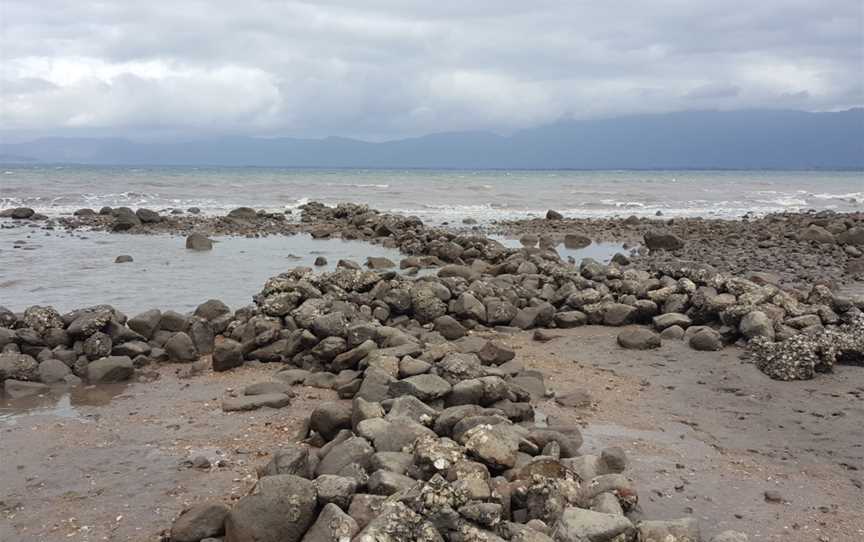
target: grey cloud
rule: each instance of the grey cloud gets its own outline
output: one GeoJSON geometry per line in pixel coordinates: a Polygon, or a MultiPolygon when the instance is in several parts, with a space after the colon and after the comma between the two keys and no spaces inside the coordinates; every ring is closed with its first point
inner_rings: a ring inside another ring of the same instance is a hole
{"type": "Polygon", "coordinates": [[[864,63],[860,39],[862,17],[857,0],[781,0],[745,1],[677,0],[602,2],[575,0],[432,2],[396,0],[290,2],[271,0],[168,1],[3,0],[5,27],[0,43],[7,83],[0,86],[3,125],[28,133],[102,132],[126,135],[156,128],[173,133],[214,132],[319,136],[331,134],[383,138],[449,130],[486,129],[504,132],[570,117],[579,118],[698,108],[791,107],[835,109],[864,104],[861,67],[864,63]]]}

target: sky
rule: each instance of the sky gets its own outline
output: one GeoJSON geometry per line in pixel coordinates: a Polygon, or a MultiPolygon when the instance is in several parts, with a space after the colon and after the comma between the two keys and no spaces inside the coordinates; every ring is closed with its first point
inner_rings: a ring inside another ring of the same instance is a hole
{"type": "Polygon", "coordinates": [[[759,108],[770,107],[818,111],[864,106],[864,4],[859,0],[591,0],[478,0],[453,2],[401,0],[318,0],[312,3],[275,0],[0,0],[0,134],[7,139],[52,135],[109,135],[142,139],[183,138],[220,134],[310,137],[334,135],[379,140],[446,131],[481,130],[505,133],[561,120],[687,110],[759,108]]]}

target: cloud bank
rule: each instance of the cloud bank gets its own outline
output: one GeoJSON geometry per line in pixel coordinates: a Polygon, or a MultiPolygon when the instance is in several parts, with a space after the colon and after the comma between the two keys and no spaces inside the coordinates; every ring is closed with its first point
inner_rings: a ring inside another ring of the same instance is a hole
{"type": "Polygon", "coordinates": [[[0,121],[4,135],[106,134],[136,137],[196,136],[215,134],[318,136],[338,135],[383,139],[441,131],[482,130],[505,132],[567,118],[586,118],[679,110],[778,107],[820,111],[864,105],[864,16],[858,0],[771,0],[753,1],[675,0],[598,2],[579,0],[436,2],[393,0],[292,2],[275,0],[168,1],[4,0],[0,4],[0,121]]]}

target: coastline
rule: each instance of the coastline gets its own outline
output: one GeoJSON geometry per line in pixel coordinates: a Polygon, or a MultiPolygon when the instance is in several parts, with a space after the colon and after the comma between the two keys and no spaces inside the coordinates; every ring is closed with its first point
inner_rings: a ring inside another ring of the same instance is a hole
{"type": "MultiPolygon", "coordinates": [[[[689,351],[698,356],[752,356],[745,344],[760,334],[775,339],[809,338],[852,322],[864,305],[864,298],[843,295],[839,289],[860,283],[862,214],[798,213],[735,221],[688,219],[571,220],[556,216],[467,229],[426,228],[419,219],[379,213],[359,205],[326,206],[308,204],[299,223],[248,208],[227,217],[162,216],[157,222],[138,222],[116,234],[187,234],[252,236],[309,234],[313,237],[355,239],[400,250],[405,256],[397,266],[409,274],[396,274],[397,262],[348,263],[323,275],[298,270],[270,280],[252,307],[196,311],[196,316],[162,313],[149,319],[151,337],[128,337],[126,329],[141,334],[142,315],[121,315],[106,306],[62,316],[42,309],[4,317],[16,330],[6,344],[38,356],[46,349],[46,332],[57,329],[89,339],[97,333],[108,336],[131,357],[128,379],[219,379],[207,385],[211,394],[226,383],[230,388],[223,400],[239,394],[230,373],[209,373],[215,357],[229,356],[231,365],[249,364],[239,375],[286,364],[310,372],[316,387],[332,388],[341,397],[353,397],[370,377],[370,367],[399,378],[403,358],[441,351],[424,362],[433,367],[446,358],[451,344],[484,338],[463,353],[474,356],[489,342],[518,337],[517,361],[525,363],[520,350],[545,353],[535,367],[547,375],[555,368],[549,359],[570,353],[575,345],[554,347],[564,341],[556,333],[579,336],[590,342],[604,336],[597,365],[606,369],[624,359],[659,353],[685,363],[689,351]],[[615,256],[611,263],[591,261],[570,264],[548,249],[560,244],[582,245],[586,242],[616,241],[636,250],[615,256]],[[362,342],[351,344],[340,329],[371,325],[362,342]],[[487,237],[488,232],[522,239],[522,249],[510,248],[487,237]],[[397,361],[364,360],[376,350],[397,361]],[[172,374],[177,353],[184,353],[188,362],[172,374]],[[414,279],[409,272],[432,267],[433,274],[414,279]],[[92,324],[86,332],[70,330],[75,322],[92,324]],[[328,372],[343,377],[341,383],[319,377],[328,372]],[[324,317],[341,312],[343,319],[332,323],[324,317]],[[492,319],[493,307],[508,316],[492,319]],[[178,347],[179,333],[191,340],[178,347]],[[37,338],[17,330],[36,329],[37,338]]],[[[50,220],[41,227],[112,231],[128,214],[124,212],[50,220]]],[[[533,395],[516,392],[504,410],[507,423],[519,428],[527,407],[547,415],[559,409],[533,395]]],[[[523,367],[502,374],[491,362],[473,378],[496,378],[530,387],[537,377],[523,367]]],[[[841,506],[838,513],[843,519],[831,536],[861,531],[841,506]]],[[[833,465],[829,475],[854,497],[856,486],[833,465]]],[[[668,416],[662,397],[644,403],[655,416],[668,416]]],[[[853,387],[862,382],[860,370],[842,365],[853,387]]],[[[562,397],[574,390],[553,381],[552,388],[562,397]]],[[[652,512],[670,520],[671,508],[654,506],[652,512]]],[[[760,454],[729,446],[758,464],[760,454]]],[[[70,356],[71,370],[87,377],[88,358],[78,370],[70,356]]],[[[686,438],[713,445],[712,439],[698,432],[686,438]]],[[[711,406],[702,404],[693,417],[711,416],[711,406]]],[[[138,396],[147,398],[146,383],[132,384],[138,396]]],[[[713,517],[706,523],[712,527],[736,528],[713,517]]],[[[211,416],[220,414],[216,401],[205,404],[211,416]]],[[[711,438],[734,440],[729,428],[711,438]]],[[[782,521],[755,513],[749,521],[782,521]]],[[[843,460],[859,469],[860,456],[843,460]]],[[[750,367],[750,378],[769,378],[750,367]]],[[[811,383],[822,386],[817,367],[811,383]]],[[[322,397],[304,390],[303,400],[322,397]]],[[[52,348],[67,349],[68,337],[52,348]]],[[[175,503],[172,514],[190,502],[175,503]]],[[[858,409],[852,401],[843,411],[858,409]]],[[[332,390],[319,392],[332,400],[332,390]]],[[[435,409],[447,406],[428,400],[435,409]]],[[[619,424],[627,417],[611,416],[619,424]]],[[[825,498],[841,499],[828,491],[825,498]]]]}

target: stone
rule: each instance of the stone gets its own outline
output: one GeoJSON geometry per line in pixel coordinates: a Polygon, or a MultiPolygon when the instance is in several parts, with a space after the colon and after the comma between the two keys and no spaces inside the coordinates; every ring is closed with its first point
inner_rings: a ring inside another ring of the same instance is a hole
{"type": "Polygon", "coordinates": [[[234,506],[226,518],[225,525],[225,542],[300,542],[315,519],[314,515],[317,501],[317,493],[314,485],[310,480],[288,474],[266,477],[267,485],[260,489],[258,493],[241,498],[234,506]]]}
{"type": "Polygon", "coordinates": [[[615,540],[630,540],[636,532],[633,523],[624,516],[606,514],[578,508],[570,507],[564,510],[561,516],[553,526],[553,537],[556,542],[611,542],[615,540]]]}
{"type": "Polygon", "coordinates": [[[653,331],[644,327],[636,326],[630,326],[622,330],[617,337],[617,342],[622,348],[636,350],[644,350],[658,348],[661,346],[661,342],[660,335],[653,331]]]}
{"type": "Polygon", "coordinates": [[[231,313],[230,308],[221,301],[217,299],[211,299],[201,304],[195,309],[194,314],[197,317],[208,321],[212,321],[222,316],[231,313]]]}
{"type": "Polygon", "coordinates": [[[698,521],[692,518],[684,518],[684,519],[665,521],[641,521],[637,527],[638,539],[641,542],[699,542],[702,540],[698,521]]]}
{"type": "Polygon", "coordinates": [[[374,442],[375,450],[379,452],[401,452],[414,443],[419,438],[429,436],[435,437],[435,432],[425,426],[405,418],[401,419],[394,423],[389,423],[385,431],[381,433],[374,438],[374,442]]]}
{"type": "Polygon", "coordinates": [[[317,477],[314,482],[317,489],[319,505],[333,504],[342,509],[347,509],[358,487],[358,483],[356,479],[348,476],[328,475],[325,474],[317,477]]]}
{"type": "Polygon", "coordinates": [[[226,371],[239,366],[243,364],[243,347],[241,343],[230,339],[225,339],[216,344],[212,357],[212,367],[214,371],[219,372],[226,371]]]}
{"type": "Polygon", "coordinates": [[[603,315],[603,324],[610,326],[622,326],[632,322],[637,311],[636,307],[619,303],[611,303],[604,308],[603,315]]]}
{"type": "Polygon", "coordinates": [[[394,472],[385,470],[379,470],[370,475],[367,485],[369,493],[388,496],[398,492],[412,487],[417,483],[414,479],[408,476],[394,472]]]}
{"type": "Polygon", "coordinates": [[[313,410],[310,416],[310,429],[317,432],[327,441],[332,440],[341,429],[351,429],[352,425],[352,407],[350,403],[336,402],[327,402],[320,405],[313,410]]]}
{"type": "Polygon", "coordinates": [[[162,218],[158,212],[149,209],[143,208],[139,208],[135,213],[141,222],[145,224],[156,223],[161,222],[162,218]]]}
{"type": "Polygon", "coordinates": [[[9,379],[24,381],[34,381],[38,379],[39,375],[39,364],[34,358],[26,354],[9,352],[0,354],[0,382],[9,379]]]}
{"type": "Polygon", "coordinates": [[[304,445],[296,444],[292,444],[274,452],[269,462],[258,471],[259,478],[262,477],[283,474],[289,474],[304,477],[309,477],[309,447],[304,445]]]}
{"type": "Polygon", "coordinates": [[[329,502],[324,506],[315,522],[306,533],[301,542],[347,542],[351,540],[360,528],[354,518],[347,514],[338,506],[329,502]]]}
{"type": "Polygon", "coordinates": [[[170,537],[171,542],[198,542],[205,538],[221,536],[224,532],[224,524],[230,508],[222,503],[204,503],[196,505],[182,513],[174,522],[171,528],[170,537]]]}
{"type": "Polygon", "coordinates": [[[256,410],[263,407],[280,408],[290,405],[290,398],[287,394],[281,393],[272,393],[268,394],[254,395],[235,397],[227,397],[222,400],[222,409],[224,412],[256,410]]]}
{"type": "Polygon", "coordinates": [[[145,338],[149,340],[159,327],[162,316],[162,312],[156,309],[152,309],[137,315],[127,321],[127,326],[131,329],[145,338]]]}
{"type": "Polygon", "coordinates": [[[492,426],[483,424],[475,427],[467,431],[461,439],[466,449],[470,454],[491,466],[498,468],[512,468],[516,463],[516,458],[520,443],[509,435],[497,430],[492,426]]]}
{"type": "Polygon", "coordinates": [[[127,356],[110,356],[91,362],[87,367],[86,373],[88,381],[93,384],[119,382],[127,381],[134,375],[134,366],[131,359],[127,356]]]}
{"type": "Polygon", "coordinates": [[[465,328],[454,318],[448,315],[443,315],[433,319],[434,329],[440,333],[446,340],[456,340],[465,336],[467,332],[465,328]]]}
{"type": "Polygon", "coordinates": [[[577,389],[565,394],[556,396],[555,401],[560,405],[575,408],[586,408],[591,406],[592,402],[592,397],[589,391],[584,389],[577,389]]]}
{"type": "Polygon", "coordinates": [[[198,353],[192,340],[186,332],[177,332],[165,343],[164,348],[168,355],[170,361],[177,362],[191,362],[198,359],[198,353]]]}
{"type": "Polygon", "coordinates": [[[111,354],[113,346],[113,342],[110,336],[104,333],[98,331],[87,337],[83,344],[83,353],[91,360],[102,358],[111,354]]]}
{"type": "Polygon", "coordinates": [[[772,321],[763,311],[751,311],[744,316],[739,324],[739,331],[748,339],[752,339],[756,337],[762,337],[773,341],[775,337],[775,329],[772,321]]]}
{"type": "Polygon", "coordinates": [[[134,260],[132,256],[130,255],[119,255],[115,258],[114,263],[117,264],[128,263],[132,263],[134,260]]]}
{"type": "Polygon", "coordinates": [[[673,326],[678,326],[685,329],[691,325],[691,320],[686,314],[674,313],[667,313],[659,315],[653,317],[653,322],[654,326],[659,332],[673,326]]]}
{"type": "Polygon", "coordinates": [[[589,246],[592,242],[590,238],[584,235],[576,233],[570,233],[565,235],[564,240],[564,244],[566,248],[570,249],[574,249],[578,250],[589,246]]]}
{"type": "Polygon", "coordinates": [[[549,220],[561,220],[564,218],[562,214],[554,210],[548,210],[546,214],[546,219],[549,220]]]}
{"type": "Polygon", "coordinates": [[[749,542],[749,538],[746,534],[736,531],[731,530],[727,530],[716,535],[709,540],[709,542],[749,542]]]}
{"type": "Polygon", "coordinates": [[[159,323],[159,329],[169,331],[178,332],[182,332],[186,331],[189,325],[189,320],[186,316],[175,311],[170,310],[162,313],[159,323]]]}
{"type": "Polygon", "coordinates": [[[685,243],[681,238],[669,232],[658,230],[650,230],[644,234],[643,240],[645,245],[648,249],[653,251],[658,250],[669,250],[673,251],[682,249],[685,243]]]}
{"type": "Polygon", "coordinates": [[[347,466],[355,463],[364,468],[368,467],[371,456],[375,453],[375,450],[369,442],[365,438],[359,437],[352,437],[332,447],[321,460],[316,467],[316,474],[320,476],[324,474],[338,474],[347,466]]]}
{"type": "Polygon", "coordinates": [[[404,395],[414,396],[422,401],[427,402],[444,397],[451,391],[451,385],[445,380],[437,375],[429,374],[422,374],[391,382],[389,386],[389,392],[391,396],[396,397],[404,395]]]}
{"type": "Polygon", "coordinates": [[[376,270],[393,268],[397,265],[389,259],[385,257],[375,257],[369,256],[367,260],[366,264],[368,268],[376,270]]]}
{"type": "Polygon", "coordinates": [[[64,382],[68,375],[71,374],[71,370],[66,364],[59,360],[55,359],[49,359],[40,363],[38,368],[40,381],[46,384],[52,384],[64,382]]]}
{"type": "Polygon", "coordinates": [[[824,244],[832,244],[836,243],[836,239],[834,235],[823,227],[816,225],[810,225],[799,234],[799,239],[803,241],[809,241],[824,244]]]}
{"type": "Polygon", "coordinates": [[[708,327],[701,329],[690,336],[689,344],[694,350],[701,351],[715,351],[723,349],[723,343],[722,338],[718,332],[708,327]]]}
{"type": "Polygon", "coordinates": [[[564,329],[576,327],[584,325],[587,323],[587,317],[582,311],[564,311],[556,313],[554,319],[557,327],[564,329]]]}

